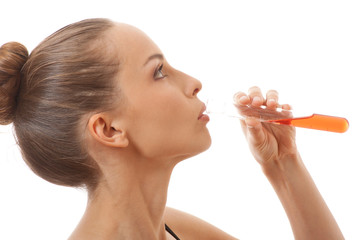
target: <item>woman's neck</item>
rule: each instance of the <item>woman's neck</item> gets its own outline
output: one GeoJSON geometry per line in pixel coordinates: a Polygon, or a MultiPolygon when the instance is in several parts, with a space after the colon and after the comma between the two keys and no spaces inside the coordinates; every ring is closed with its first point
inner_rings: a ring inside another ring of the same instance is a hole
{"type": "MultiPolygon", "coordinates": [[[[119,162],[109,167],[103,169],[104,177],[95,193],[89,199],[86,211],[78,227],[74,232],[74,236],[78,233],[86,234],[86,239],[157,239],[166,239],[165,234],[163,217],[166,205],[168,187],[172,170],[175,164],[161,164],[158,162],[142,160],[127,161],[119,162]]],[[[69,238],[72,239],[81,239],[79,238],[69,238]]]]}

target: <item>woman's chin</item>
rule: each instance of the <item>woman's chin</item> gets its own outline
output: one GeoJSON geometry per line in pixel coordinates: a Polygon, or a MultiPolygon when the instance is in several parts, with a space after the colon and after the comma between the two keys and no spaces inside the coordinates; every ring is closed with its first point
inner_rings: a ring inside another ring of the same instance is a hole
{"type": "Polygon", "coordinates": [[[209,134],[207,138],[206,139],[202,139],[201,144],[198,145],[198,147],[194,153],[189,157],[192,157],[199,154],[204,152],[210,148],[212,141],[210,134],[209,134]]]}

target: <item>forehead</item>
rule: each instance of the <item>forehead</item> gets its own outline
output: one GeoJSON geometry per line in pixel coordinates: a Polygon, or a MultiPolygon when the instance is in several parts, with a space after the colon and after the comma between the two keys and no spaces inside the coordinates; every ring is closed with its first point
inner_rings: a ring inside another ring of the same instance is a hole
{"type": "Polygon", "coordinates": [[[121,23],[116,23],[114,27],[109,31],[109,35],[110,40],[116,51],[119,55],[122,64],[132,64],[136,63],[140,61],[143,62],[151,55],[155,53],[162,53],[158,47],[145,33],[133,26],[121,23]]]}

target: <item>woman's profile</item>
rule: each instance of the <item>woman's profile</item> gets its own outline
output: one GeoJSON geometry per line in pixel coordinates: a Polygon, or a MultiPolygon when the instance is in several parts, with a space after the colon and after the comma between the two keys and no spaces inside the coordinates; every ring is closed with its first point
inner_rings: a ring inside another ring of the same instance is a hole
{"type": "MultiPolygon", "coordinates": [[[[29,55],[27,50],[21,43],[9,42],[0,47],[0,124],[5,125],[12,123],[23,158],[33,172],[45,180],[58,185],[85,188],[88,193],[88,203],[85,213],[69,239],[74,240],[146,239],[151,240],[178,239],[237,239],[223,231],[189,214],[166,207],[167,191],[172,171],[177,164],[208,149],[211,143],[211,138],[206,125],[210,119],[204,114],[205,106],[196,96],[202,87],[201,82],[177,70],[170,65],[157,45],[143,32],[132,26],[103,19],[88,19],[65,26],[42,41],[29,55]]],[[[341,231],[308,172],[296,147],[294,127],[265,124],[250,118],[240,122],[252,153],[277,194],[289,218],[295,239],[343,239],[341,231]]],[[[268,91],[264,97],[259,87],[251,87],[247,93],[239,92],[234,98],[238,105],[264,106],[270,109],[278,107],[288,109],[290,105],[278,103],[278,93],[274,90],[268,91]]]]}

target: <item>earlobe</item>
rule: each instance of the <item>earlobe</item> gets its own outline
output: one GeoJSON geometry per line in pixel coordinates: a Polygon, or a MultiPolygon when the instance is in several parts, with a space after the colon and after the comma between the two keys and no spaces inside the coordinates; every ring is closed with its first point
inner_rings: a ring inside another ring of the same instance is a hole
{"type": "Polygon", "coordinates": [[[119,127],[113,126],[111,125],[111,121],[105,114],[99,113],[100,114],[95,114],[91,116],[88,122],[88,129],[90,132],[92,137],[99,142],[107,146],[112,147],[127,147],[129,143],[128,139],[124,130],[117,128],[119,127]]]}

